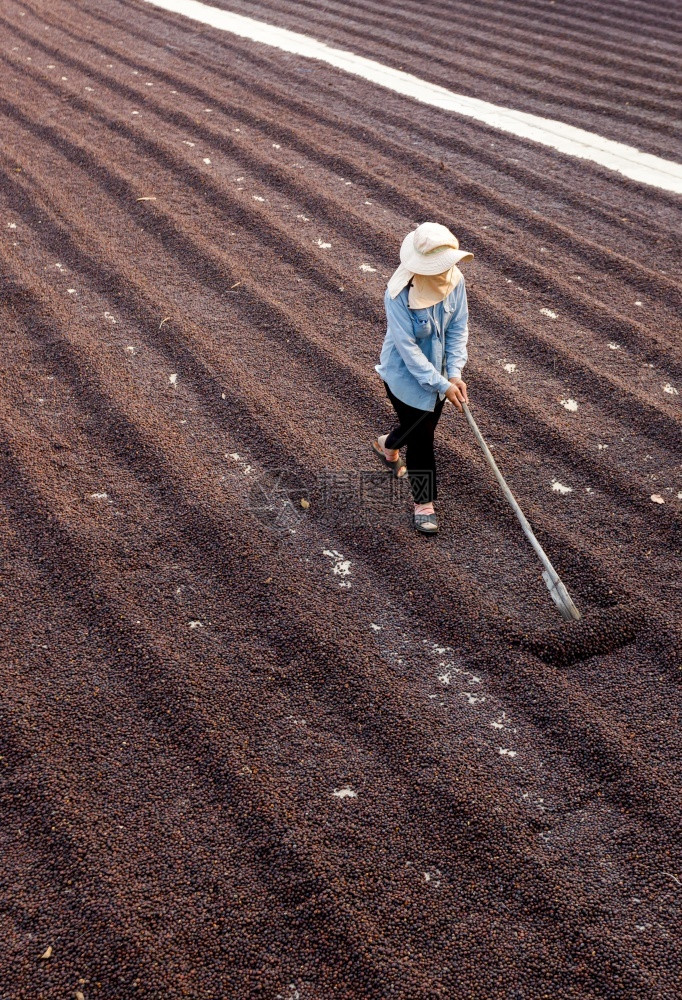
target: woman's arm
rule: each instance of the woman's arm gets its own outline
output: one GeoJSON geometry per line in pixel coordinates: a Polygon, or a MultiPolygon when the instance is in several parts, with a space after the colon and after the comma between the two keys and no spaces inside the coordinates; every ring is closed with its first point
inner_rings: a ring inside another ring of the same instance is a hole
{"type": "Polygon", "coordinates": [[[436,390],[440,393],[444,393],[451,387],[448,379],[441,375],[419,347],[413,330],[411,315],[399,295],[393,300],[387,290],[384,297],[388,326],[396,347],[410,373],[423,388],[436,390]]]}
{"type": "Polygon", "coordinates": [[[446,361],[448,378],[461,378],[462,371],[468,360],[467,344],[468,340],[468,308],[465,283],[463,276],[457,289],[455,307],[445,332],[445,341],[446,361]]]}

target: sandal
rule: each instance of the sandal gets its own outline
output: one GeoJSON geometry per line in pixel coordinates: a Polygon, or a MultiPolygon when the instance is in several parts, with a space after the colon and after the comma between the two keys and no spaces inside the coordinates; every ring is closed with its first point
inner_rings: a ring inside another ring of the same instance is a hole
{"type": "Polygon", "coordinates": [[[383,450],[377,439],[372,444],[372,451],[387,469],[391,470],[393,474],[396,478],[401,478],[407,473],[407,468],[403,459],[399,457],[393,461],[389,461],[386,457],[383,450]]]}
{"type": "Polygon", "coordinates": [[[413,513],[414,527],[420,532],[426,534],[434,534],[438,532],[438,523],[436,514],[423,514],[413,513]]]}

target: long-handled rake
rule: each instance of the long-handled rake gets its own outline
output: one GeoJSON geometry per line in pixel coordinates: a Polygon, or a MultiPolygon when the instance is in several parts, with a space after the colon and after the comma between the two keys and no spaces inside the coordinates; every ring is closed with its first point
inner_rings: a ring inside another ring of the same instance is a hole
{"type": "Polygon", "coordinates": [[[500,485],[505,496],[515,513],[525,534],[538,556],[544,567],[542,576],[552,598],[559,609],[564,619],[568,621],[581,619],[581,615],[551,563],[548,557],[535,537],[531,527],[510,490],[495,461],[466,403],[462,402],[463,409],[467,420],[472,429],[481,448],[500,485]]]}

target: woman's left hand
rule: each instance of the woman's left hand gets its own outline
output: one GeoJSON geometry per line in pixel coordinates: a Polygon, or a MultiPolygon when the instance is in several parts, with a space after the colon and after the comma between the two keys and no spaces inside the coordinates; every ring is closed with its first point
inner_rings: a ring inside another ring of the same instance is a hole
{"type": "Polygon", "coordinates": [[[468,397],[466,384],[463,379],[454,377],[449,379],[450,384],[458,390],[456,394],[460,400],[467,403],[469,402],[468,397]]]}

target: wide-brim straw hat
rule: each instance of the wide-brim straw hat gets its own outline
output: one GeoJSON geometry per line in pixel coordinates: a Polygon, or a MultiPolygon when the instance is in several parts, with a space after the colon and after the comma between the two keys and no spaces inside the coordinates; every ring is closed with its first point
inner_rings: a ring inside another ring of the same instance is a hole
{"type": "Polygon", "coordinates": [[[401,263],[389,280],[388,286],[392,299],[398,294],[414,274],[427,275],[441,274],[460,262],[474,257],[471,252],[459,249],[459,240],[445,225],[426,221],[405,236],[400,249],[400,259],[401,263]]]}

